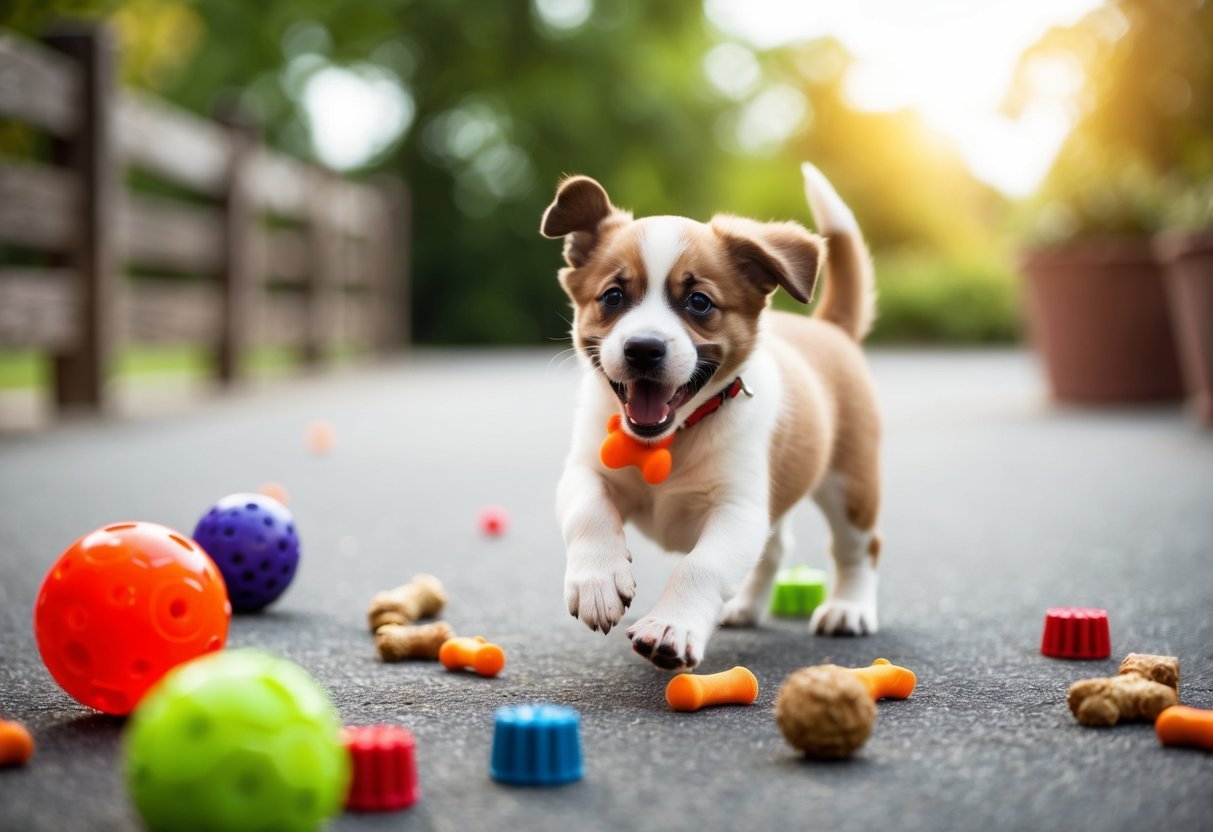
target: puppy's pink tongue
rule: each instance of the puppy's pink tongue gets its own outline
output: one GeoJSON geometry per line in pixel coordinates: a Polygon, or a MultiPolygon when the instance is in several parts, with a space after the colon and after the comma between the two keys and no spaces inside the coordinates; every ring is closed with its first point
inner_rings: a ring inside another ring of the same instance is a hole
{"type": "Polygon", "coordinates": [[[645,426],[660,424],[668,417],[670,410],[668,403],[673,394],[672,388],[650,382],[638,382],[631,385],[625,410],[629,419],[635,424],[645,426]]]}

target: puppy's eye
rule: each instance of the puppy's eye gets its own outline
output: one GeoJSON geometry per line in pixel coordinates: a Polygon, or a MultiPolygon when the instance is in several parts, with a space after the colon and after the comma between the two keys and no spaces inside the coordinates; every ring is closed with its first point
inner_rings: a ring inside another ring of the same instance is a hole
{"type": "Polygon", "coordinates": [[[603,307],[610,310],[617,309],[623,304],[624,296],[623,291],[615,286],[605,292],[599,299],[603,307]]]}
{"type": "Polygon", "coordinates": [[[687,298],[686,307],[690,312],[696,315],[706,315],[712,311],[715,307],[714,303],[708,296],[701,292],[694,292],[687,298]]]}

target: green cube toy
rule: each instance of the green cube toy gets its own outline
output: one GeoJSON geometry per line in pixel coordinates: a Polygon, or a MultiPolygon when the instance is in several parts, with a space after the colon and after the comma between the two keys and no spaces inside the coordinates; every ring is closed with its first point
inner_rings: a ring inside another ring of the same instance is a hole
{"type": "Polygon", "coordinates": [[[810,617],[816,607],[825,601],[826,593],[826,574],[822,571],[802,565],[798,565],[781,571],[777,575],[771,606],[771,615],[783,617],[804,618],[810,617]]]}
{"type": "Polygon", "coordinates": [[[131,795],[148,828],[154,832],[201,830],[316,830],[344,806],[350,779],[350,757],[342,742],[340,720],[325,691],[303,669],[289,661],[254,650],[234,650],[206,656],[175,668],[151,689],[134,713],[125,735],[126,775],[131,795]]]}

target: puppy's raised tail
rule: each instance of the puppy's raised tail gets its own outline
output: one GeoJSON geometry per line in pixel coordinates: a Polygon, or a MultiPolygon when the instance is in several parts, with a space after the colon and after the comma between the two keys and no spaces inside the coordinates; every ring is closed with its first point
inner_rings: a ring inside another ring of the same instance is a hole
{"type": "Polygon", "coordinates": [[[807,199],[819,233],[828,239],[823,295],[815,313],[816,317],[832,322],[844,330],[856,341],[861,341],[870,331],[876,315],[876,293],[872,262],[854,215],[823,174],[812,164],[805,162],[802,166],[807,199]]]}

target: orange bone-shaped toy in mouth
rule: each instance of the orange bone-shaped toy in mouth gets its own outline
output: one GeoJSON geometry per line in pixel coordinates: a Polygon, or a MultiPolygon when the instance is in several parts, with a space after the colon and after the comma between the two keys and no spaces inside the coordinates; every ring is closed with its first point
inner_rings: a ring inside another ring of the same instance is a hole
{"type": "Polygon", "coordinates": [[[645,481],[653,485],[663,482],[669,474],[672,466],[672,456],[668,448],[674,438],[673,434],[656,443],[646,443],[636,439],[623,430],[621,415],[613,414],[608,423],[608,435],[601,448],[600,459],[607,468],[618,469],[633,465],[639,468],[645,481]]]}

